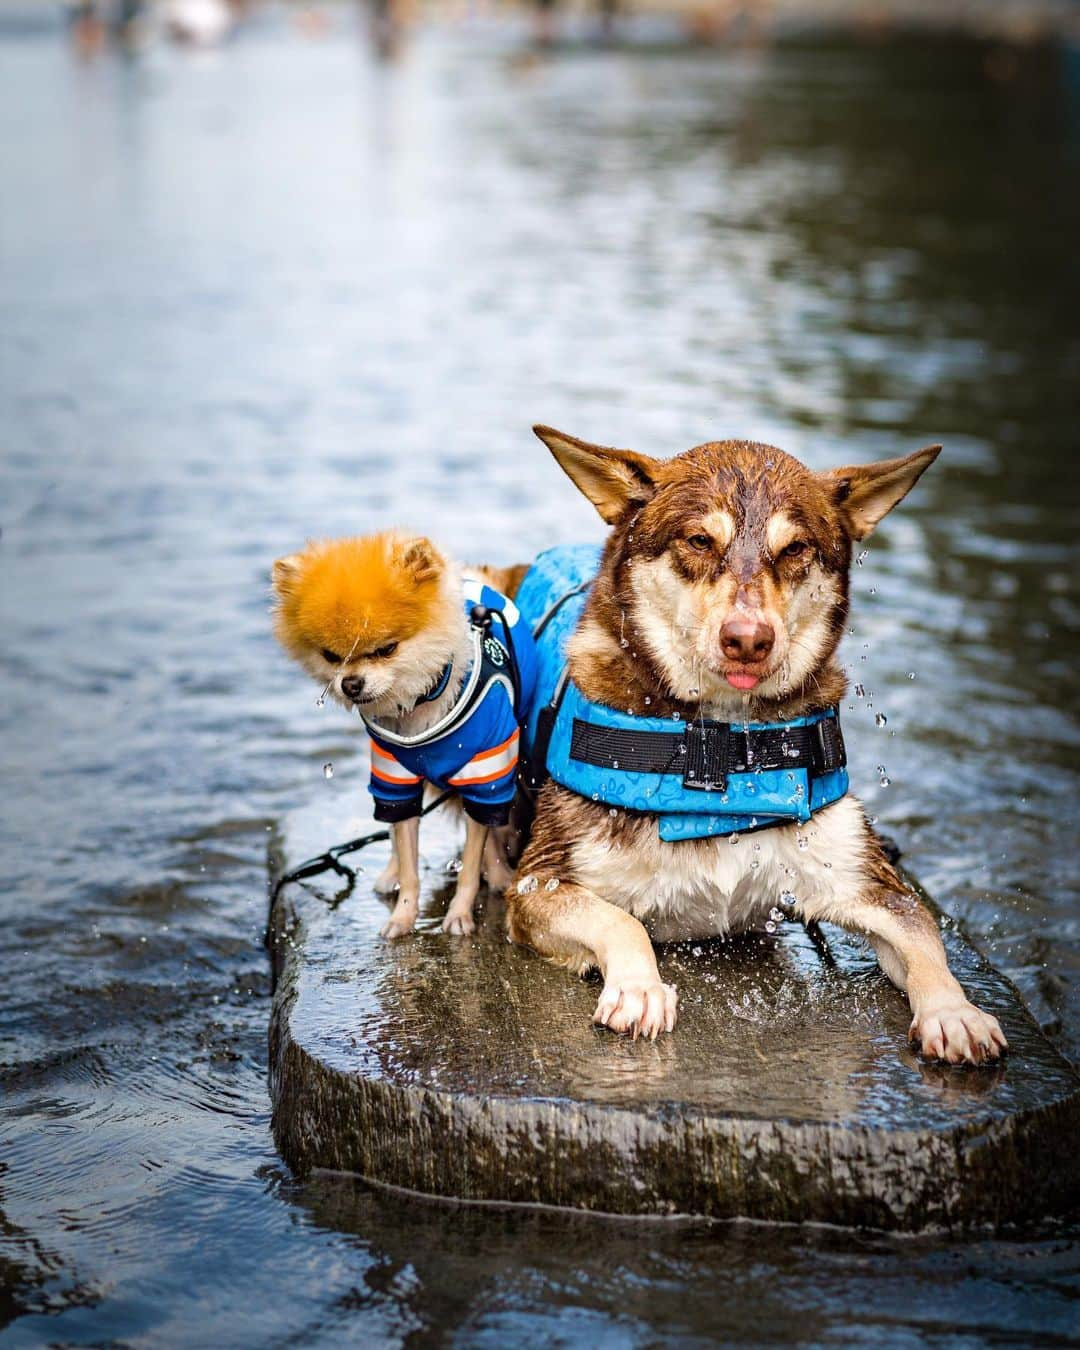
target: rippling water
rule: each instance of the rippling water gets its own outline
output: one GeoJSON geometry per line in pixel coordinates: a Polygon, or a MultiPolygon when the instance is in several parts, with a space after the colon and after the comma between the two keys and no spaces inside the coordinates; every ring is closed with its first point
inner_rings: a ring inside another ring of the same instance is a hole
{"type": "Polygon", "coordinates": [[[580,50],[530,62],[502,34],[430,35],[397,68],[377,69],[344,26],[309,44],[272,23],[253,28],[222,53],[78,65],[56,31],[1,32],[0,356],[4,997],[0,1015],[0,1322],[12,1343],[333,1343],[346,1336],[420,1337],[448,1328],[469,1344],[517,1338],[627,1343],[670,1337],[955,1344],[1064,1339],[1077,1328],[1075,1232],[966,1245],[748,1227],[596,1225],[553,1215],[451,1212],[325,1180],[289,1180],[268,1137],[264,853],[273,819],[322,792],[355,803],[362,793],[354,730],[281,660],[268,637],[267,565],[308,536],[408,522],[467,555],[507,561],[596,531],[592,517],[527,431],[539,419],[592,439],[664,453],[723,434],[771,440],[819,467],[945,442],[945,455],[872,545],[861,569],[847,659],[865,692],[848,715],[856,784],[932,893],[1011,977],[1068,1054],[1080,1051],[1080,945],[1074,851],[1077,789],[1075,525],[1079,106],[1063,61],[1031,53],[1014,69],[965,45],[793,48],[742,53],[580,50]]]}

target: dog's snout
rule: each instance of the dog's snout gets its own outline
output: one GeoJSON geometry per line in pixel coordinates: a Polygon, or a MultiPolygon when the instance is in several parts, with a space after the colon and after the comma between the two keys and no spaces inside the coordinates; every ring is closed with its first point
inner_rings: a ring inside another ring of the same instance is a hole
{"type": "Polygon", "coordinates": [[[362,696],[365,684],[364,677],[359,675],[345,676],[341,681],[341,689],[343,694],[351,700],[355,701],[362,696]]]}
{"type": "Polygon", "coordinates": [[[734,617],[725,622],[720,631],[720,643],[724,656],[729,660],[749,663],[761,661],[771,652],[775,642],[775,635],[771,626],[757,619],[734,617]]]}

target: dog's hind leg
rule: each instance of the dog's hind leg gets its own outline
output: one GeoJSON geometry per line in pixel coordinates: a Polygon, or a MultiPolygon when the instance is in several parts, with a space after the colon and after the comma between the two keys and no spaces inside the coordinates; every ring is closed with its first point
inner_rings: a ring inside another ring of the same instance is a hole
{"type": "Polygon", "coordinates": [[[473,908],[479,889],[481,877],[481,867],[489,828],[470,817],[466,818],[466,839],[462,854],[461,867],[454,895],[442,924],[442,931],[459,935],[470,935],[475,929],[473,908]]]}
{"type": "Polygon", "coordinates": [[[950,971],[935,919],[913,893],[904,889],[897,878],[897,890],[883,885],[875,886],[858,901],[832,910],[823,905],[821,916],[869,938],[884,972],[908,997],[913,1017],[908,1036],[920,1044],[923,1057],[932,1060],[978,1064],[996,1061],[1008,1045],[997,1019],[974,1006],[950,971]]]}
{"type": "Polygon", "coordinates": [[[605,982],[592,1020],[612,1030],[655,1039],[660,1032],[674,1030],[677,1014],[677,990],[661,981],[652,944],[643,925],[636,918],[582,886],[539,872],[529,872],[529,849],[508,892],[508,930],[513,941],[529,946],[544,956],[581,973],[598,966],[605,982]]]}
{"type": "Polygon", "coordinates": [[[390,842],[391,848],[390,857],[382,871],[373,882],[373,888],[378,895],[391,895],[399,886],[399,865],[397,844],[395,831],[391,827],[390,834],[390,842]]]}
{"type": "Polygon", "coordinates": [[[420,882],[419,873],[419,816],[392,824],[392,836],[400,874],[397,901],[388,921],[381,930],[381,937],[393,939],[407,935],[413,930],[418,915],[420,882]]]}

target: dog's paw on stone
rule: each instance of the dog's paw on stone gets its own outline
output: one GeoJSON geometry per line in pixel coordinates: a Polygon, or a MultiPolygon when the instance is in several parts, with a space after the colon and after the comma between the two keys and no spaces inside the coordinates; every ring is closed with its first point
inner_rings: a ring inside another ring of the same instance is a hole
{"type": "Polygon", "coordinates": [[[996,1018],[982,1011],[965,999],[919,1012],[913,1020],[909,1032],[910,1041],[919,1045],[923,1058],[929,1061],[976,1065],[996,1062],[1009,1046],[996,1018]]]}
{"type": "Polygon", "coordinates": [[[415,924],[415,916],[403,917],[391,917],[380,931],[380,936],[387,940],[394,940],[407,936],[413,932],[415,924]]]}
{"type": "Polygon", "coordinates": [[[677,993],[674,987],[659,982],[645,983],[610,981],[604,986],[592,1021],[612,1031],[630,1033],[636,1040],[640,1035],[654,1041],[661,1031],[672,1032],[677,1018],[677,993]]]}
{"type": "Polygon", "coordinates": [[[446,914],[441,925],[442,931],[449,934],[465,936],[473,933],[477,927],[471,911],[455,913],[452,909],[446,914]]]}

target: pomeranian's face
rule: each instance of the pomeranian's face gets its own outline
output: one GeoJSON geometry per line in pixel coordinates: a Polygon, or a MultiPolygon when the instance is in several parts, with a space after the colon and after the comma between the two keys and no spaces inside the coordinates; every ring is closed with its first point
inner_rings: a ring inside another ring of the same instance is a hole
{"type": "Polygon", "coordinates": [[[411,710],[435,683],[458,644],[462,622],[461,604],[453,602],[446,561],[428,540],[390,531],[375,535],[309,543],[304,551],[274,562],[275,633],[285,650],[342,704],[373,717],[396,716],[411,710]]]}

